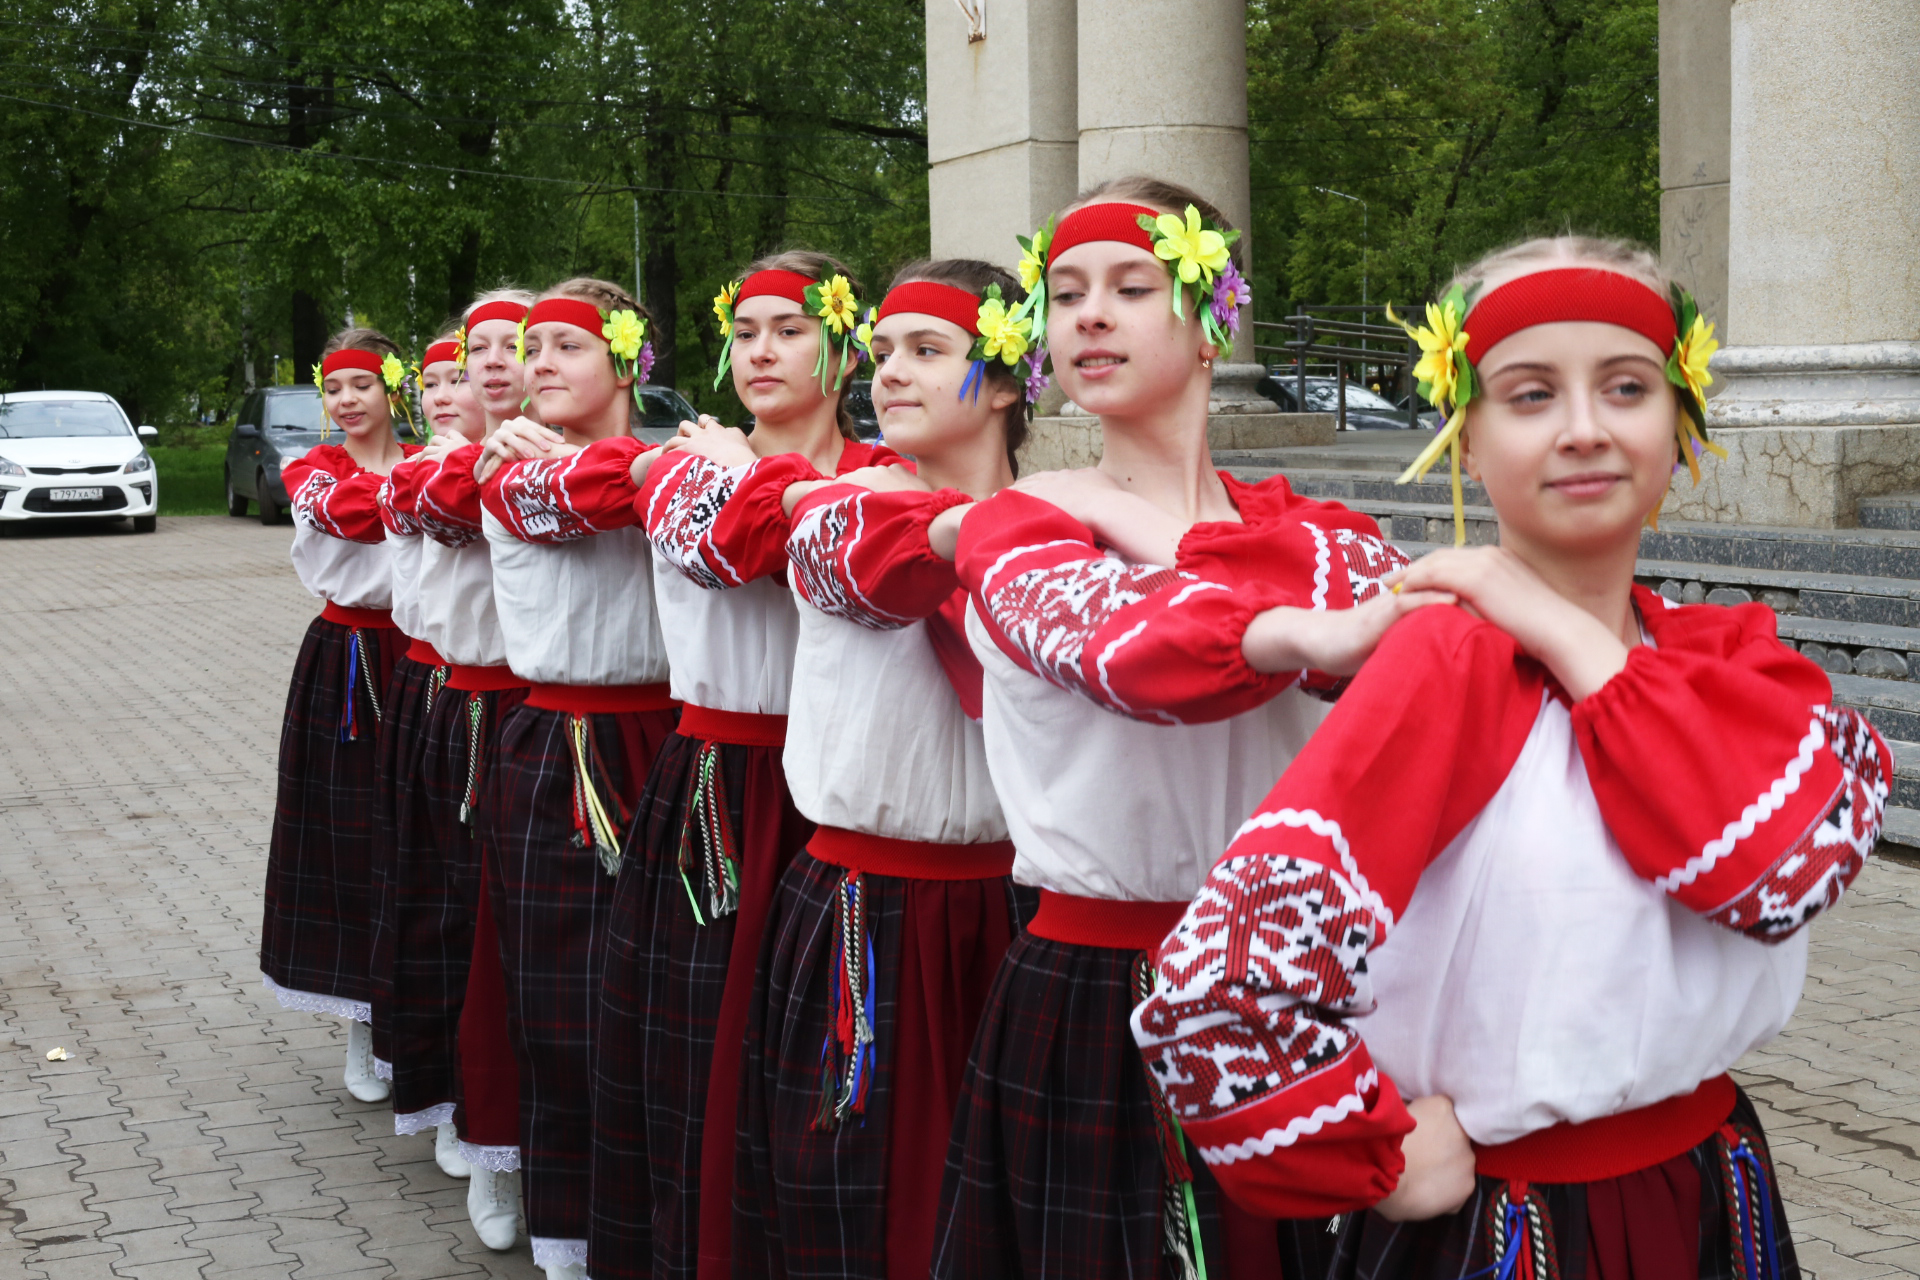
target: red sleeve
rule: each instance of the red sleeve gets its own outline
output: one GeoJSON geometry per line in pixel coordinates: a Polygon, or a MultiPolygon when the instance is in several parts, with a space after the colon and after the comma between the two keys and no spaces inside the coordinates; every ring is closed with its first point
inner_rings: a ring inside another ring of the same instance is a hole
{"type": "Polygon", "coordinates": [[[389,533],[401,536],[415,536],[422,533],[415,515],[419,477],[429,464],[414,457],[396,465],[377,490],[376,501],[382,523],[389,533]]]}
{"type": "Polygon", "coordinates": [[[1766,943],[1785,939],[1836,902],[1864,865],[1878,837],[1894,771],[1890,751],[1859,712],[1831,705],[1830,682],[1812,662],[1777,642],[1774,613],[1759,604],[1668,609],[1661,598],[1640,588],[1635,594],[1655,644],[1631,650],[1626,668],[1572,708],[1573,723],[1590,782],[1607,824],[1634,870],[1693,912],[1766,943]]]}
{"type": "Polygon", "coordinates": [[[501,466],[480,488],[481,503],[518,539],[533,543],[575,541],[637,523],[636,494],[630,470],[634,458],[653,447],[625,435],[598,441],[564,458],[525,460],[501,466]]]}
{"type": "Polygon", "coordinates": [[[454,547],[464,546],[481,534],[481,489],[472,472],[484,451],[483,444],[474,443],[463,446],[446,455],[438,465],[423,469],[415,505],[416,519],[423,533],[437,542],[454,547]]]}
{"type": "Polygon", "coordinates": [[[636,500],[652,542],[666,560],[697,584],[708,589],[728,589],[784,570],[789,521],[783,509],[784,490],[795,482],[823,479],[802,454],[788,453],[757,459],[751,464],[729,468],[690,453],[677,453],[652,466],[636,500]]]}
{"type": "Polygon", "coordinates": [[[1438,606],[1401,620],[1213,869],[1183,919],[1158,950],[1156,992],[1133,1012],[1133,1033],[1175,1116],[1221,1185],[1236,1202],[1267,1217],[1318,1217],[1374,1205],[1396,1186],[1405,1164],[1399,1144],[1413,1126],[1394,1084],[1380,1075],[1351,1019],[1373,1009],[1366,955],[1386,939],[1424,870],[1492,799],[1520,754],[1538,714],[1545,678],[1505,634],[1453,607],[1438,606]]]}
{"type": "Polygon", "coordinates": [[[1118,713],[1154,722],[1177,723],[1224,719],[1270,699],[1298,679],[1298,672],[1267,675],[1253,671],[1240,654],[1240,638],[1253,614],[1269,607],[1306,602],[1269,583],[1250,583],[1241,589],[1161,566],[1130,564],[1101,552],[1088,528],[1057,507],[1010,489],[982,502],[962,526],[956,563],[960,580],[971,592],[978,615],[1002,651],[1028,671],[1118,713]]]}
{"type": "Polygon", "coordinates": [[[854,485],[834,485],[813,492],[796,506],[787,543],[791,584],[796,593],[823,612],[878,630],[897,629],[935,614],[960,588],[954,564],[932,552],[927,528],[940,513],[973,500],[956,490],[875,493],[854,485]]]}
{"type": "Polygon", "coordinates": [[[341,446],[322,444],[282,467],[282,480],[289,494],[295,518],[320,532],[339,539],[365,543],[380,543],[386,539],[378,502],[378,491],[387,478],[361,468],[341,446]]]}

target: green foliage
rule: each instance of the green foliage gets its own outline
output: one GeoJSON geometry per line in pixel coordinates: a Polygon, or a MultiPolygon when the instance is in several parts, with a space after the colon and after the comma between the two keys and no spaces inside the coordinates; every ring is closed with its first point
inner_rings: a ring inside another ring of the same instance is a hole
{"type": "Polygon", "coordinates": [[[1409,305],[1437,294],[1453,271],[1486,251],[1529,235],[1570,230],[1658,243],[1657,0],[1251,0],[1249,7],[1249,103],[1253,129],[1255,288],[1263,320],[1278,318],[1288,298],[1313,303],[1361,303],[1363,272],[1369,299],[1409,305]],[[1316,189],[1329,188],[1366,201],[1365,220],[1358,204],[1316,189]]]}
{"type": "Polygon", "coordinates": [[[0,26],[0,265],[12,287],[0,293],[0,389],[69,385],[113,392],[136,418],[168,424],[225,415],[245,388],[247,363],[259,381],[303,379],[326,335],[354,317],[418,351],[476,291],[506,283],[538,288],[579,273],[633,283],[655,314],[656,380],[695,390],[719,353],[706,313],[717,285],[759,252],[804,245],[840,255],[868,282],[927,246],[921,5],[903,0],[858,0],[827,7],[808,0],[613,0],[593,8],[550,0],[317,0],[294,6],[259,0],[22,0],[0,26]]]}
{"type": "Polygon", "coordinates": [[[168,516],[223,514],[226,510],[223,467],[225,452],[223,442],[218,444],[161,446],[151,446],[148,451],[154,459],[160,498],[159,514],[168,516]]]}

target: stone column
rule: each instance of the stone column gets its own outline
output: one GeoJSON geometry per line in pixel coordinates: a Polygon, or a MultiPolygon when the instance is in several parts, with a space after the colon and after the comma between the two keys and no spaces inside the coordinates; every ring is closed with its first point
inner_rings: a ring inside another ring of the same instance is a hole
{"type": "Polygon", "coordinates": [[[1078,28],[1078,172],[1081,187],[1134,172],[1180,181],[1209,197],[1242,233],[1242,261],[1251,266],[1245,0],[1088,0],[1080,6],[1078,28]]]}
{"type": "Polygon", "coordinates": [[[927,0],[927,79],[931,248],[934,257],[972,257],[1010,267],[1018,260],[1017,234],[1029,234],[1076,193],[1078,180],[1076,101],[1076,0],[967,0],[982,12],[984,38],[969,40],[969,24],[956,0],[927,0]]]}
{"type": "Polygon", "coordinates": [[[1720,322],[1718,335],[1723,344],[1733,341],[1726,320],[1728,257],[1728,189],[1731,143],[1731,11],[1729,0],[1660,0],[1659,13],[1661,252],[1667,268],[1693,293],[1705,314],[1720,322]]]}
{"type": "Polygon", "coordinates": [[[1739,343],[1722,351],[1712,367],[1722,391],[1710,404],[1710,425],[1733,456],[1710,466],[1698,491],[1680,481],[1666,509],[1676,517],[1820,527],[1855,526],[1860,498],[1920,488],[1920,74],[1920,0],[1741,0],[1731,8],[1731,121],[1727,326],[1739,343]]]}

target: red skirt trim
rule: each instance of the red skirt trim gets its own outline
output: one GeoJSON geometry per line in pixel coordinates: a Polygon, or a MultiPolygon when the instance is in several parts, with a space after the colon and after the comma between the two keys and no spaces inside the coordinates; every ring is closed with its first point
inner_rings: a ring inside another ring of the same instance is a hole
{"type": "Polygon", "coordinates": [[[788,719],[785,715],[733,712],[687,704],[683,705],[678,731],[683,736],[713,743],[765,747],[782,747],[785,743],[788,719]]]}
{"type": "Polygon", "coordinates": [[[583,715],[601,713],[642,712],[672,710],[676,705],[666,683],[617,686],[546,684],[533,682],[525,704],[540,709],[583,715]]]}
{"type": "Polygon", "coordinates": [[[856,872],[930,881],[955,881],[994,878],[1011,874],[1015,850],[1011,841],[977,844],[944,844],[886,837],[823,825],[817,828],[806,849],[815,859],[856,872]]]}
{"type": "Polygon", "coordinates": [[[487,692],[529,688],[529,682],[517,676],[505,664],[481,666],[447,664],[449,668],[445,686],[458,691],[475,692],[487,692]]]}
{"type": "Polygon", "coordinates": [[[381,610],[346,607],[327,601],[320,616],[324,620],[347,627],[389,629],[397,629],[390,610],[381,610]]]}
{"type": "Polygon", "coordinates": [[[1477,1172],[1482,1176],[1537,1183],[1588,1183],[1621,1177],[1659,1164],[1690,1151],[1711,1136],[1731,1112],[1737,1100],[1735,1084],[1724,1074],[1703,1082],[1694,1092],[1631,1111],[1578,1124],[1561,1123],[1494,1147],[1475,1144],[1477,1172]]]}
{"type": "Polygon", "coordinates": [[[410,637],[410,645],[406,656],[415,662],[431,666],[447,666],[445,660],[433,646],[424,640],[410,637]]]}
{"type": "Polygon", "coordinates": [[[1110,900],[1075,896],[1040,889],[1038,909],[1027,930],[1035,936],[1073,945],[1130,950],[1155,950],[1178,923],[1190,903],[1110,900]]]}

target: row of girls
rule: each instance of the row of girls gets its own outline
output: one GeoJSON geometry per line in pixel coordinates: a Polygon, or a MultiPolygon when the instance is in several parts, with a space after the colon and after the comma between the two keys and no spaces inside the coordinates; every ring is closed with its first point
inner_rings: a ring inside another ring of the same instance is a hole
{"type": "Polygon", "coordinates": [[[513,1245],[517,1168],[534,1259],[553,1278],[699,1277],[1760,1277],[1798,1274],[1762,1130],[1726,1069],[1785,1024],[1804,980],[1807,921],[1837,900],[1872,848],[1891,777],[1885,746],[1753,607],[1676,606],[1632,583],[1638,537],[1682,462],[1698,476],[1710,331],[1643,250],[1569,237],[1529,242],[1470,267],[1419,327],[1422,387],[1448,414],[1434,447],[1486,487],[1503,545],[1435,552],[1411,567],[1365,515],[1212,468],[1205,438],[1212,363],[1228,355],[1247,296],[1225,219],[1196,192],[1142,177],[1091,190],[1023,246],[1019,277],[970,260],[913,264],[862,321],[850,273],[822,254],[791,252],[751,264],[717,300],[723,357],[752,433],[702,417],[662,449],[630,434],[648,313],[618,287],[590,280],[479,300],[419,371],[430,445],[397,445],[388,412],[398,353],[365,330],[340,334],[319,370],[328,414],[346,437],[291,466],[297,569],[326,606],[307,636],[288,704],[261,964],[282,1003],[349,1016],[348,1088],[436,1142],[489,1246],[513,1245]],[[1100,467],[1016,478],[1015,459],[1047,361],[1068,397],[1101,420],[1100,467]],[[858,443],[845,410],[845,380],[865,354],[886,444],[858,443]]]}

